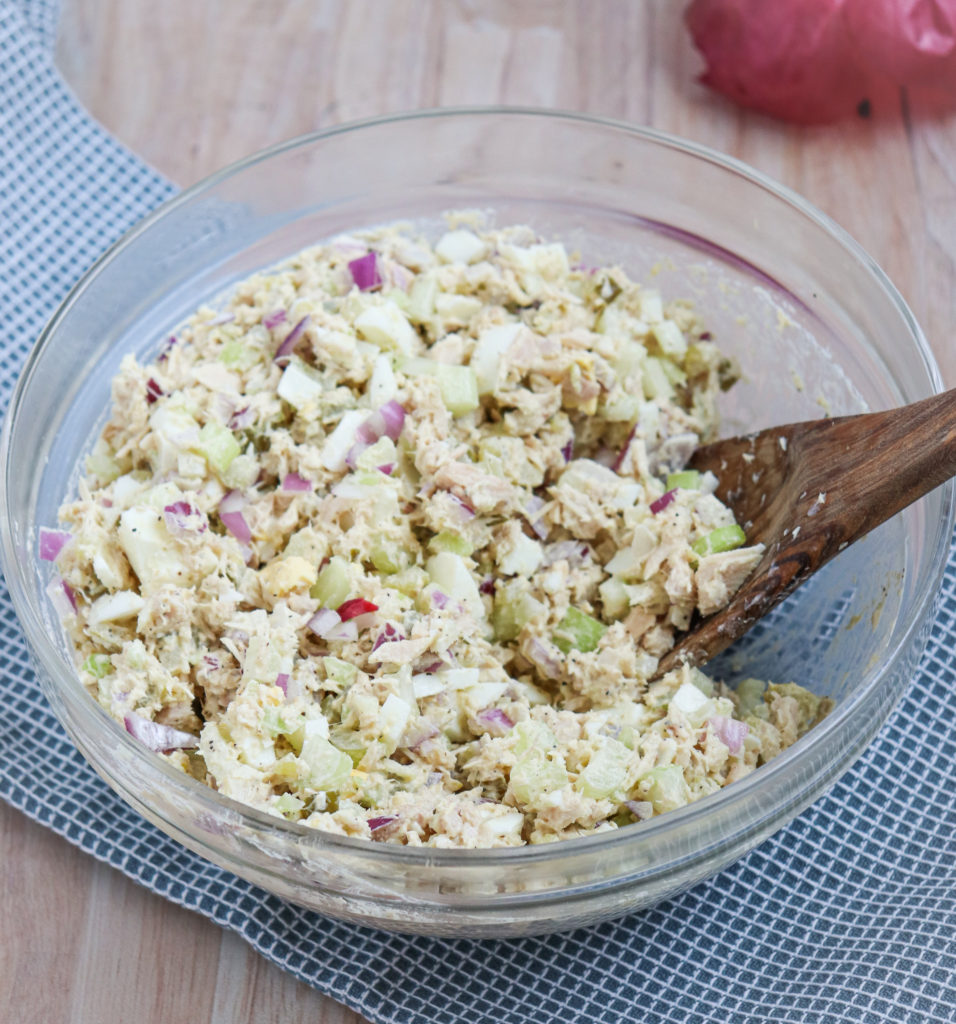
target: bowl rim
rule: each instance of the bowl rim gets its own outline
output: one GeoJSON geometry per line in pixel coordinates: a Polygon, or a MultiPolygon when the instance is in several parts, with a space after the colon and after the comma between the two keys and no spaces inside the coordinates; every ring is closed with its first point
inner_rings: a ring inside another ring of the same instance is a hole
{"type": "MultiPolygon", "coordinates": [[[[689,805],[631,826],[545,844],[473,849],[400,846],[335,834],[275,816],[225,796],[180,771],[141,745],[78,685],[74,692],[63,689],[62,663],[25,594],[32,592],[29,586],[9,588],[23,632],[52,685],[65,701],[78,696],[133,757],[146,758],[174,785],[212,812],[230,811],[253,826],[314,847],[339,849],[378,862],[445,868],[482,868],[505,862],[515,867],[526,863],[603,852],[677,830],[746,799],[755,788],[763,788],[844,724],[869,696],[877,680],[897,664],[914,633],[922,629],[945,570],[956,502],[956,486],[953,480],[943,483],[944,513],[926,542],[935,563],[927,589],[919,596],[897,642],[879,665],[864,671],[861,685],[816,727],[755,772],[689,805]]],[[[494,105],[431,108],[370,117],[306,133],[265,148],[229,164],[167,199],[134,225],[102,253],[70,289],[40,333],[19,374],[0,435],[0,558],[6,578],[26,582],[26,574],[17,558],[7,514],[9,455],[12,429],[25,389],[57,328],[93,282],[137,240],[171,212],[249,168],[283,154],[340,135],[393,124],[431,120],[486,117],[547,119],[611,130],[693,157],[743,178],[793,208],[835,241],[849,258],[860,264],[894,305],[909,330],[934,392],[942,389],[942,378],[928,342],[902,295],[876,261],[843,227],[797,192],[733,156],[664,131],[592,114],[529,106],[494,105]]],[[[70,682],[78,683],[70,665],[70,682]]],[[[598,885],[614,883],[614,875],[598,885]]],[[[704,848],[690,859],[707,854],[704,848]]],[[[33,530],[26,543],[34,544],[33,530]]]]}

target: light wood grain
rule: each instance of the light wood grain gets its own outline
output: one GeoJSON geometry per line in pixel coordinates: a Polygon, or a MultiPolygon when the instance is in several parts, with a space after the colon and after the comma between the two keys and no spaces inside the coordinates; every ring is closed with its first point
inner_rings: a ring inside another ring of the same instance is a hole
{"type": "MultiPolygon", "coordinates": [[[[808,196],[852,233],[890,273],[928,332],[948,383],[956,385],[956,348],[949,339],[956,321],[956,134],[952,115],[936,112],[930,96],[897,96],[877,104],[876,117],[829,128],[799,129],[736,109],[695,83],[700,64],[682,28],[679,0],[289,0],[64,0],[57,58],[66,78],[97,119],[162,172],[184,185],[251,151],[303,132],[346,120],[424,106],[499,103],[556,106],[650,124],[735,154],[808,196]]],[[[129,1020],[152,1022],[324,1021],[328,1024],[352,1024],[360,1019],[286,976],[209,922],[152,896],[7,808],[0,809],[0,1018],[11,1021],[86,1022],[129,1020]]]]}

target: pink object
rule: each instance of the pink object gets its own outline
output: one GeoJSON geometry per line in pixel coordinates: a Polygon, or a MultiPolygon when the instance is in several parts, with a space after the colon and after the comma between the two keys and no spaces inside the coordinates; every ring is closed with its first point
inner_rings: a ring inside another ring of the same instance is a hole
{"type": "Polygon", "coordinates": [[[148,404],[152,404],[156,402],[159,397],[163,397],[164,393],[162,389],[155,379],[149,378],[146,384],[146,399],[148,404]]]}
{"type": "Polygon", "coordinates": [[[363,598],[354,598],[346,601],[336,609],[336,611],[343,623],[359,616],[378,611],[377,605],[363,598]]]}
{"type": "Polygon", "coordinates": [[[275,685],[282,690],[283,694],[287,694],[288,690],[289,676],[287,673],[280,673],[276,676],[275,685]]]}
{"type": "Polygon", "coordinates": [[[39,531],[39,558],[48,561],[55,561],[63,547],[71,539],[71,534],[67,531],[54,530],[42,527],[39,531]]]}
{"type": "Polygon", "coordinates": [[[677,492],[676,487],[666,492],[659,498],[652,502],[649,507],[652,514],[657,514],[666,509],[674,500],[677,492]]]}
{"type": "Polygon", "coordinates": [[[310,317],[307,313],[301,320],[296,323],[282,342],[277,349],[274,357],[274,361],[287,360],[291,355],[296,344],[310,322],[310,317]]]}
{"type": "Polygon", "coordinates": [[[162,752],[177,749],[189,749],[198,747],[199,741],[197,736],[144,718],[131,712],[125,716],[124,721],[126,729],[131,735],[153,751],[162,752]]]}
{"type": "Polygon", "coordinates": [[[262,323],[267,329],[271,329],[286,321],[287,315],[285,311],[280,309],[270,314],[263,318],[262,323]]]}
{"type": "Polygon", "coordinates": [[[487,725],[493,725],[503,730],[509,730],[514,727],[514,723],[505,712],[497,708],[488,708],[479,712],[476,716],[477,720],[487,725]]]}
{"type": "Polygon", "coordinates": [[[281,486],[283,491],[290,492],[305,492],[312,490],[312,482],[296,473],[285,474],[281,486]]]}
{"type": "Polygon", "coordinates": [[[885,97],[901,85],[926,84],[956,92],[956,0],[774,0],[693,0],[685,15],[688,28],[707,65],[701,81],[741,104],[790,121],[809,123],[826,122],[853,115],[868,116],[875,97],[885,97]]]}
{"type": "Polygon", "coordinates": [[[377,267],[377,257],[375,252],[369,252],[365,256],[349,261],[348,268],[355,284],[361,291],[367,291],[380,287],[383,283],[377,267]]]}
{"type": "Polygon", "coordinates": [[[722,715],[717,715],[707,721],[719,739],[725,744],[732,755],[738,754],[749,731],[748,724],[722,715]]]}
{"type": "Polygon", "coordinates": [[[367,823],[372,833],[398,820],[397,817],[391,816],[381,816],[368,819],[367,823]]]}
{"type": "Polygon", "coordinates": [[[218,511],[221,522],[240,544],[248,545],[252,538],[251,531],[241,511],[247,502],[241,491],[232,490],[220,502],[218,511]]]}

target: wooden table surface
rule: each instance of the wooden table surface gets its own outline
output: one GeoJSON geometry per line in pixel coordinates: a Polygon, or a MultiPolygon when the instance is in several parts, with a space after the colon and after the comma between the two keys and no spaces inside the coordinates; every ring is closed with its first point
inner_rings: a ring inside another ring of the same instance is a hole
{"type": "MultiPolygon", "coordinates": [[[[736,155],[803,193],[848,229],[885,268],[911,304],[932,341],[948,384],[956,384],[956,349],[951,338],[956,319],[956,116],[937,109],[929,95],[900,95],[870,118],[831,127],[795,128],[734,108],[695,83],[701,65],[682,28],[679,0],[297,0],[64,0],[56,59],[64,75],[91,112],[133,150],[183,186],[254,150],[308,130],[384,112],[434,106],[501,103],[558,107],[620,118],[670,131],[736,155]]],[[[354,1024],[362,1019],[263,961],[234,935],[141,889],[0,803],[0,1020],[49,1024],[121,1021],[215,1024],[267,1021],[354,1024]]]]}

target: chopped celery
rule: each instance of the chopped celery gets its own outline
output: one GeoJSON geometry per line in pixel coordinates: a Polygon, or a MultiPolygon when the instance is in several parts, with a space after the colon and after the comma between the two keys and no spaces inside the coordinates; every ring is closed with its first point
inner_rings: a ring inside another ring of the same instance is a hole
{"type": "Polygon", "coordinates": [[[290,793],[285,793],[276,798],[274,805],[275,809],[285,816],[293,816],[298,814],[305,805],[304,801],[290,793]]]}
{"type": "Polygon", "coordinates": [[[553,642],[565,655],[572,649],[587,652],[594,651],[608,627],[591,616],[573,607],[569,607],[561,621],[553,638],[553,642]]]}
{"type": "Polygon", "coordinates": [[[260,466],[256,456],[249,454],[239,454],[231,463],[226,471],[221,474],[222,482],[229,488],[243,490],[254,485],[260,473],[260,466]]]}
{"type": "Polygon", "coordinates": [[[629,609],[630,603],[626,585],[619,579],[611,578],[604,581],[598,588],[605,616],[615,620],[623,617],[629,609]]]}
{"type": "Polygon", "coordinates": [[[669,400],[673,398],[675,394],[674,388],[664,368],[662,360],[656,357],[647,357],[643,369],[642,387],[646,399],[660,399],[669,400]]]}
{"type": "Polygon", "coordinates": [[[263,729],[272,737],[294,733],[302,724],[301,715],[286,717],[281,707],[269,707],[264,711],[262,722],[263,729]]]}
{"type": "Polygon", "coordinates": [[[523,804],[536,804],[546,795],[567,785],[569,781],[566,769],[560,761],[550,760],[541,750],[533,749],[527,751],[514,765],[510,773],[510,788],[516,799],[523,804]]]}
{"type": "Polygon", "coordinates": [[[394,574],[400,572],[410,564],[411,555],[395,541],[390,541],[383,538],[376,538],[372,543],[370,550],[370,559],[377,570],[384,574],[394,574]]]}
{"type": "Polygon", "coordinates": [[[585,768],[580,772],[574,784],[575,788],[585,796],[595,799],[603,799],[609,797],[623,786],[627,770],[627,763],[630,751],[621,743],[609,738],[601,748],[594,752],[585,768]]]}
{"type": "Polygon", "coordinates": [[[666,356],[679,360],[684,358],[687,350],[687,342],[681,330],[673,321],[666,320],[654,324],[651,328],[651,333],[659,345],[661,350],[666,356]]]}
{"type": "Polygon", "coordinates": [[[501,642],[507,642],[515,639],[526,624],[536,616],[546,614],[546,607],[525,591],[516,580],[514,584],[505,584],[496,595],[492,620],[495,638],[501,642]]]}
{"type": "Polygon", "coordinates": [[[437,374],[439,365],[436,361],[422,357],[416,357],[400,358],[397,363],[397,369],[402,373],[408,376],[414,377],[419,376],[434,376],[437,374]]]}
{"type": "Polygon", "coordinates": [[[478,408],[479,404],[477,381],[474,370],[468,366],[439,364],[437,368],[437,377],[443,402],[448,410],[455,416],[463,415],[478,408]]]}
{"type": "Polygon", "coordinates": [[[388,586],[411,598],[415,598],[427,585],[429,581],[428,575],[421,567],[412,565],[391,577],[388,582],[388,586]]]}
{"type": "Polygon", "coordinates": [[[329,791],[336,791],[342,787],[348,778],[353,768],[352,758],[347,754],[337,749],[323,736],[318,732],[309,734],[307,730],[299,757],[306,763],[309,770],[308,785],[316,790],[329,791]]]}
{"type": "Polygon", "coordinates": [[[102,653],[94,653],[89,655],[82,665],[82,669],[98,679],[103,678],[112,672],[112,664],[109,655],[102,653]]]}
{"type": "Polygon", "coordinates": [[[698,490],[700,485],[700,473],[696,470],[686,470],[669,474],[666,479],[666,490],[669,491],[675,489],[698,490]]]}
{"type": "Polygon", "coordinates": [[[738,716],[742,719],[753,713],[754,709],[763,704],[763,696],[766,689],[766,682],[755,678],[747,678],[740,681],[735,688],[738,700],[738,716]]]}
{"type": "Polygon", "coordinates": [[[101,438],[97,442],[92,451],[85,461],[85,466],[87,473],[94,476],[104,485],[112,481],[121,475],[122,469],[115,459],[109,444],[101,438]]]}
{"type": "Polygon", "coordinates": [[[746,536],[742,528],[736,524],[720,527],[695,541],[692,545],[693,551],[702,556],[733,550],[742,546],[746,543],[746,536]]]}
{"type": "Polygon", "coordinates": [[[212,469],[221,477],[225,474],[233,461],[241,453],[241,447],[231,431],[225,427],[213,421],[209,421],[200,429],[198,447],[212,469]]]}
{"type": "Polygon", "coordinates": [[[683,386],[687,381],[687,375],[677,364],[670,359],[665,358],[660,360],[661,367],[665,375],[672,385],[679,386],[683,386]]]}
{"type": "Polygon", "coordinates": [[[607,401],[603,404],[600,414],[603,419],[612,422],[625,422],[632,423],[637,420],[642,402],[638,396],[630,394],[621,393],[612,401],[607,401]]]}
{"type": "Polygon", "coordinates": [[[323,608],[336,609],[347,600],[351,591],[351,586],[348,575],[347,562],[335,555],[319,574],[316,583],[310,588],[310,596],[319,601],[323,608]]]}
{"type": "Polygon", "coordinates": [[[357,732],[338,725],[330,734],[330,741],[334,747],[348,755],[352,761],[354,766],[358,767],[368,748],[357,732]]]}
{"type": "Polygon", "coordinates": [[[435,302],[438,292],[438,283],[434,276],[428,274],[418,275],[418,277],[413,284],[408,297],[406,312],[413,323],[423,324],[430,320],[435,310],[435,302]]]}
{"type": "Polygon", "coordinates": [[[219,355],[220,361],[229,368],[248,369],[258,358],[257,353],[241,341],[237,339],[229,339],[223,345],[219,355]]]}
{"type": "Polygon", "coordinates": [[[357,667],[353,664],[331,656],[327,656],[322,658],[327,680],[334,682],[338,687],[350,687],[354,682],[357,675],[357,667]]]}
{"type": "Polygon", "coordinates": [[[540,751],[552,749],[556,746],[556,739],[548,726],[541,722],[533,719],[526,719],[516,725],[513,734],[516,740],[514,747],[515,754],[520,756],[530,750],[536,750],[540,751]]]}
{"type": "Polygon", "coordinates": [[[682,769],[678,766],[672,764],[664,766],[656,766],[640,777],[640,787],[648,799],[653,805],[655,813],[661,813],[679,808],[689,802],[690,794],[682,769]]]}
{"type": "Polygon", "coordinates": [[[447,551],[462,557],[469,557],[473,551],[473,546],[464,538],[458,534],[448,530],[444,530],[432,537],[429,543],[429,549],[435,552],[447,551]]]}

